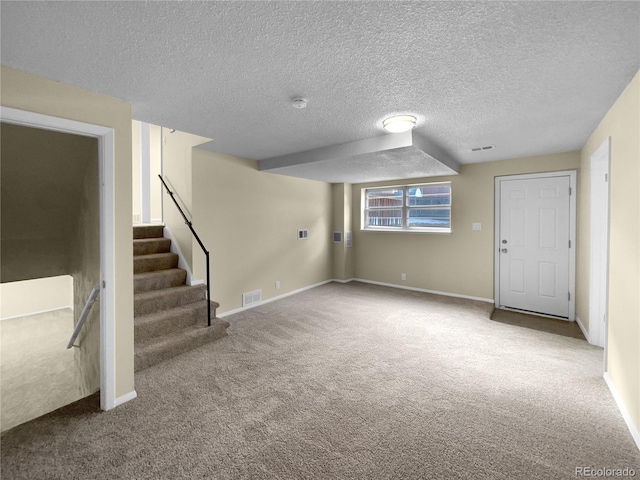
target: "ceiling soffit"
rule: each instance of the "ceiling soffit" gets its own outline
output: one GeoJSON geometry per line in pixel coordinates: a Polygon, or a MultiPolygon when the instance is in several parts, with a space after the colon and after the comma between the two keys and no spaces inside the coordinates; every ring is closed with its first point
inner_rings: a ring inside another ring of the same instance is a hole
{"type": "Polygon", "coordinates": [[[268,172],[333,183],[358,183],[409,178],[415,178],[458,174],[459,170],[459,163],[443,150],[414,131],[389,134],[351,142],[314,149],[298,153],[269,158],[259,162],[259,170],[268,172]]]}

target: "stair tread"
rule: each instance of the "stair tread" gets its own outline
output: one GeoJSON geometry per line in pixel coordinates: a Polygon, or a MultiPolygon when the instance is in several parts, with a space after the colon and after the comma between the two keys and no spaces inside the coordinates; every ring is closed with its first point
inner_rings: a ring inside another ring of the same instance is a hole
{"type": "Polygon", "coordinates": [[[185,285],[187,273],[184,269],[178,268],[167,268],[169,269],[155,270],[134,274],[134,293],[140,293],[148,291],[159,290],[172,287],[185,285]]]}
{"type": "Polygon", "coordinates": [[[156,225],[145,224],[143,225],[133,225],[133,239],[148,238],[162,238],[163,236],[164,226],[160,224],[156,225]]]}
{"type": "Polygon", "coordinates": [[[165,253],[170,252],[171,244],[171,240],[164,237],[158,238],[151,238],[133,239],[133,252],[134,256],[146,255],[156,253],[165,253]]]}
{"type": "Polygon", "coordinates": [[[166,276],[182,274],[182,272],[186,272],[185,270],[177,267],[173,267],[175,268],[170,268],[166,269],[153,271],[138,273],[134,274],[134,279],[139,278],[151,278],[159,276],[166,276]]]}
{"type": "Polygon", "coordinates": [[[161,252],[157,253],[138,255],[134,255],[133,258],[135,262],[135,260],[148,259],[156,258],[173,257],[177,257],[179,256],[175,253],[171,252],[161,252]]]}
{"type": "Polygon", "coordinates": [[[219,318],[216,318],[211,320],[211,327],[208,327],[205,323],[189,326],[161,336],[146,338],[135,344],[136,353],[143,350],[152,350],[162,348],[163,345],[177,341],[182,338],[187,338],[197,336],[203,332],[205,333],[214,331],[217,329],[224,329],[228,328],[230,324],[226,321],[219,318]]]}
{"type": "Polygon", "coordinates": [[[132,243],[137,244],[154,243],[160,241],[166,240],[170,242],[170,239],[165,237],[147,237],[143,238],[134,238],[132,243]]]}
{"type": "Polygon", "coordinates": [[[138,293],[134,293],[134,317],[161,311],[183,305],[191,304],[206,299],[206,286],[202,285],[193,286],[182,285],[173,287],[156,290],[152,290],[138,293]]]}
{"type": "Polygon", "coordinates": [[[187,285],[181,285],[179,286],[171,287],[163,289],[137,293],[134,294],[134,299],[138,299],[161,298],[167,295],[175,294],[187,290],[192,289],[196,289],[204,291],[206,290],[206,285],[195,285],[191,286],[187,285]]]}
{"type": "Polygon", "coordinates": [[[171,358],[173,358],[219,339],[227,335],[227,330],[229,323],[223,320],[217,318],[212,320],[212,325],[209,327],[205,325],[195,325],[164,335],[148,339],[135,345],[135,372],[139,371],[161,363],[171,358]]]}
{"type": "Polygon", "coordinates": [[[142,255],[134,255],[133,269],[134,274],[143,273],[151,271],[165,270],[170,268],[174,268],[178,266],[179,257],[176,253],[168,252],[157,253],[142,255]]]}
{"type": "MultiPolygon", "coordinates": [[[[205,306],[206,308],[206,299],[204,299],[199,301],[167,309],[161,311],[137,316],[134,320],[136,325],[140,325],[152,323],[169,318],[180,315],[185,312],[205,306]]],[[[211,301],[211,306],[212,312],[220,306],[219,302],[211,301]]],[[[203,319],[203,324],[205,323],[205,319],[203,319]]]]}

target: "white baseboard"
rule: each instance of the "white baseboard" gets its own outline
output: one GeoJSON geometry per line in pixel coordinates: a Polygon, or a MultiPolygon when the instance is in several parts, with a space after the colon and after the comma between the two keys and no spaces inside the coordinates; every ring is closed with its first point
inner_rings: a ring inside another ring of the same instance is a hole
{"type": "Polygon", "coordinates": [[[494,303],[493,299],[461,295],[412,287],[408,287],[399,285],[373,281],[357,278],[351,278],[346,280],[338,279],[331,279],[305,287],[252,304],[246,307],[242,307],[218,314],[217,317],[221,318],[262,305],[323,285],[328,283],[335,282],[345,284],[354,281],[371,284],[389,287],[439,295],[444,296],[460,298],[490,303],[494,303]]]}
{"type": "Polygon", "coordinates": [[[576,322],[580,328],[588,343],[590,344],[592,343],[590,340],[589,335],[587,330],[584,326],[582,322],[578,316],[576,314],[575,318],[576,322]]]}
{"type": "Polygon", "coordinates": [[[39,311],[31,312],[13,316],[0,318],[0,321],[9,320],[23,317],[28,316],[36,315],[62,310],[68,309],[73,310],[73,305],[68,305],[39,311]]]}
{"type": "Polygon", "coordinates": [[[236,309],[221,313],[217,315],[218,318],[222,318],[262,305],[291,296],[316,287],[327,284],[332,282],[334,280],[327,280],[309,286],[294,290],[281,295],[276,296],[262,301],[254,303],[246,307],[241,307],[236,309]]]}
{"type": "Polygon", "coordinates": [[[355,278],[350,278],[348,279],[331,279],[330,282],[334,282],[341,283],[345,284],[350,282],[356,280],[355,278]]]}
{"type": "Polygon", "coordinates": [[[114,407],[117,407],[123,404],[136,398],[138,393],[134,390],[126,394],[116,398],[115,401],[114,407]]]}
{"type": "Polygon", "coordinates": [[[394,284],[387,283],[368,280],[358,278],[354,278],[353,281],[395,288],[407,290],[433,294],[438,295],[465,299],[485,302],[494,304],[494,299],[490,299],[486,298],[470,296],[445,292],[431,290],[394,284]]]}
{"type": "Polygon", "coordinates": [[[640,450],[640,433],[637,427],[634,423],[622,399],[614,385],[612,380],[608,373],[604,371],[603,377],[624,419],[635,442],[638,449],[640,450]]]}

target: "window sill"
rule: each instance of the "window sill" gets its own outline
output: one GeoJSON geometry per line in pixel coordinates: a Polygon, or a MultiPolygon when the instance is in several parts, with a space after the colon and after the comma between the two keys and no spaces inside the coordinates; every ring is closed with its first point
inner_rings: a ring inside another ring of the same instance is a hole
{"type": "Polygon", "coordinates": [[[423,234],[450,235],[452,233],[451,229],[401,229],[387,228],[382,227],[378,228],[361,228],[360,231],[363,232],[372,232],[395,233],[423,234]]]}

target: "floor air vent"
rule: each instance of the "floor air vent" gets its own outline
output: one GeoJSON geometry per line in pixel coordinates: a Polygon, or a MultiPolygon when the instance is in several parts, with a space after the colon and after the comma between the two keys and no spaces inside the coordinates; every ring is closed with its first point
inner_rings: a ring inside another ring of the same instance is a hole
{"type": "Polygon", "coordinates": [[[251,292],[243,293],[243,307],[244,307],[261,302],[261,290],[257,290],[251,292]]]}

